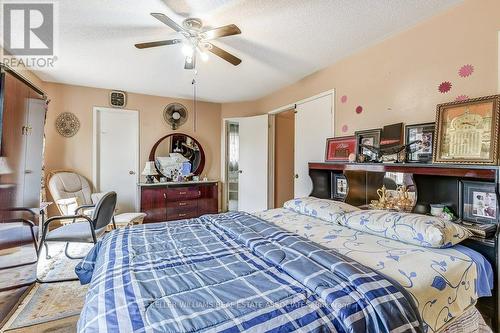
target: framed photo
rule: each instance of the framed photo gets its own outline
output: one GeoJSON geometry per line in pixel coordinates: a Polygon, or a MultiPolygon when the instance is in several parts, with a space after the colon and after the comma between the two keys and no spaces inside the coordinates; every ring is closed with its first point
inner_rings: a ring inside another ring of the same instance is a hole
{"type": "Polygon", "coordinates": [[[382,129],[372,129],[371,130],[355,131],[356,145],[356,156],[358,161],[361,154],[364,154],[368,156],[372,159],[376,159],[376,154],[368,149],[360,147],[361,144],[374,146],[375,147],[379,147],[382,129]]]}
{"type": "Polygon", "coordinates": [[[461,203],[462,215],[462,219],[466,221],[484,223],[497,223],[498,219],[498,204],[495,189],[495,184],[493,183],[470,181],[462,181],[461,203]]]}
{"type": "Polygon", "coordinates": [[[399,146],[403,144],[403,123],[397,123],[395,124],[387,125],[383,127],[381,135],[380,144],[380,148],[389,148],[399,146]]]}
{"type": "Polygon", "coordinates": [[[433,161],[436,163],[464,163],[487,164],[497,164],[498,156],[498,144],[500,108],[500,95],[483,97],[460,102],[454,102],[438,105],[436,115],[436,138],[434,148],[434,157],[433,161]]]}
{"type": "Polygon", "coordinates": [[[435,128],[435,123],[423,123],[421,124],[407,125],[405,128],[405,144],[415,141],[420,140],[421,142],[420,144],[416,144],[411,147],[414,152],[408,152],[406,157],[407,162],[420,163],[428,163],[432,162],[432,158],[434,138],[435,128]]]}
{"type": "Polygon", "coordinates": [[[340,161],[347,162],[348,158],[351,153],[356,154],[356,140],[355,136],[346,136],[342,137],[328,138],[326,146],[325,161],[330,162],[340,161]]]}
{"type": "Polygon", "coordinates": [[[342,174],[340,174],[334,173],[332,179],[332,196],[334,199],[343,200],[347,197],[348,189],[348,185],[346,177],[342,174]]]}

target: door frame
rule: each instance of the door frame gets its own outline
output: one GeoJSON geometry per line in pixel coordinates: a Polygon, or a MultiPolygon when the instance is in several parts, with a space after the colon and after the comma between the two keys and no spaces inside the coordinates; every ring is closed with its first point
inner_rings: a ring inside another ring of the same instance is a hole
{"type": "MultiPolygon", "coordinates": [[[[273,116],[279,113],[287,111],[292,109],[296,109],[297,105],[303,104],[326,96],[331,95],[332,101],[331,106],[332,104],[331,116],[332,114],[332,125],[331,123],[332,136],[335,136],[335,114],[336,110],[335,103],[335,89],[334,88],[320,93],[292,103],[279,107],[268,112],[268,115],[273,116]]],[[[275,186],[274,182],[275,174],[274,165],[275,167],[275,157],[274,153],[275,149],[275,142],[274,138],[275,132],[275,123],[273,120],[270,124],[269,133],[270,137],[269,144],[269,153],[268,188],[268,194],[270,199],[269,202],[269,208],[275,208],[274,198],[275,186]]],[[[326,147],[326,141],[325,143],[325,149],[326,147]]]]}
{"type": "MultiPolygon", "coordinates": [[[[127,113],[134,114],[136,119],[137,131],[137,138],[136,136],[137,148],[136,155],[135,157],[137,162],[135,172],[136,184],[138,184],[140,179],[140,152],[141,148],[140,141],[140,113],[138,110],[128,109],[119,109],[107,107],[94,106],[93,109],[92,136],[92,180],[93,186],[95,191],[99,192],[100,190],[97,177],[98,157],[97,137],[98,135],[98,123],[97,121],[99,112],[118,113],[127,113]]],[[[138,192],[134,188],[135,198],[135,203],[136,211],[138,211],[139,203],[139,199],[138,192]]]]}
{"type": "Polygon", "coordinates": [[[221,176],[222,188],[221,195],[222,193],[221,208],[222,211],[228,211],[228,199],[229,201],[228,188],[229,184],[228,182],[227,159],[227,148],[228,142],[227,131],[227,127],[228,123],[239,123],[239,119],[243,117],[232,117],[228,118],[222,118],[221,153],[221,176]]]}

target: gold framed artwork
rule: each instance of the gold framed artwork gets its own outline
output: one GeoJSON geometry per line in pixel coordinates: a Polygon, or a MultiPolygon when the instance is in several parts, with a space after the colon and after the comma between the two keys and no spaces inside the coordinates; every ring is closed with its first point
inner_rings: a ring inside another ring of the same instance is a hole
{"type": "Polygon", "coordinates": [[[442,104],[437,105],[436,118],[436,141],[434,146],[433,163],[439,163],[487,164],[497,164],[498,158],[498,149],[500,106],[500,95],[490,96],[442,104]]]}

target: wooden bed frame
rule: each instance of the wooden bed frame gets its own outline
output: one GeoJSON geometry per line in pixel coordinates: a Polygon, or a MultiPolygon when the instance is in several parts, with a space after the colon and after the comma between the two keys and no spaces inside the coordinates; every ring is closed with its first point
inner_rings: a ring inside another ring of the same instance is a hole
{"type": "MultiPolygon", "coordinates": [[[[461,198],[461,180],[471,180],[494,183],[498,202],[499,202],[500,166],[470,165],[444,164],[420,164],[412,163],[398,164],[362,163],[309,163],[309,174],[313,183],[313,189],[311,196],[328,199],[334,199],[332,183],[335,175],[344,174],[347,179],[349,190],[345,202],[357,206],[366,206],[373,200],[378,198],[377,189],[383,186],[385,172],[398,172],[412,175],[416,187],[417,199],[416,206],[427,207],[431,203],[442,203],[451,208],[455,215],[461,218],[460,202],[461,198]]],[[[500,332],[500,320],[499,315],[500,307],[498,290],[499,276],[499,248],[498,243],[499,227],[493,237],[485,239],[473,238],[466,240],[462,244],[475,250],[487,258],[494,270],[494,283],[493,296],[478,299],[477,307],[494,332],[500,332]]],[[[498,220],[494,223],[499,224],[498,220]]]]}

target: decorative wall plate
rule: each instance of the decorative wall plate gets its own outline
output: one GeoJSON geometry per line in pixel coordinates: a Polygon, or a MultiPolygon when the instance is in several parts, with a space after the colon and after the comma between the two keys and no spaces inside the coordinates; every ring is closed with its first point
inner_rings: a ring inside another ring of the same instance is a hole
{"type": "Polygon", "coordinates": [[[62,112],[57,118],[55,124],[57,130],[60,135],[66,137],[71,137],[75,135],[78,131],[80,127],[80,123],[76,115],[70,112],[62,112]]]}

